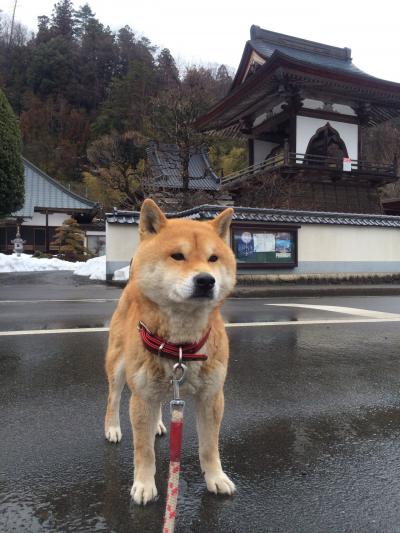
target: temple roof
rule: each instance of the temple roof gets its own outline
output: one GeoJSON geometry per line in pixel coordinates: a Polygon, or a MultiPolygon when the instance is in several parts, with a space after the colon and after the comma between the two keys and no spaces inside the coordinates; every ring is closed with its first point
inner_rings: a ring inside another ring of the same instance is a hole
{"type": "Polygon", "coordinates": [[[77,194],[72,192],[27,160],[23,158],[25,186],[25,198],[23,207],[10,216],[29,218],[33,217],[34,211],[40,209],[48,209],[65,210],[67,213],[72,212],[78,212],[87,213],[95,210],[96,203],[89,200],[77,194]]]}
{"type": "MultiPolygon", "coordinates": [[[[181,166],[182,165],[177,146],[170,144],[157,143],[153,142],[147,149],[147,159],[150,169],[152,177],[152,186],[158,188],[177,189],[181,189],[183,185],[181,166]]],[[[205,147],[192,150],[189,165],[189,188],[193,190],[218,190],[220,186],[220,179],[214,171],[209,160],[207,151],[205,147]]]]}
{"type": "Polygon", "coordinates": [[[352,63],[351,55],[351,51],[348,47],[342,48],[336,47],[270,31],[263,29],[258,26],[252,25],[250,31],[251,38],[247,42],[232,88],[242,81],[243,70],[246,68],[248,58],[253,49],[265,61],[271,57],[273,53],[277,51],[288,57],[308,63],[313,65],[363,76],[369,76],[352,63]]]}
{"type": "Polygon", "coordinates": [[[350,49],[331,46],[273,32],[252,25],[250,39],[246,44],[235,78],[227,95],[206,114],[198,118],[195,124],[198,129],[204,131],[224,130],[229,134],[240,130],[242,120],[254,116],[255,112],[265,111],[285,100],[285,96],[280,95],[280,89],[295,88],[306,97],[350,105],[355,109],[361,106],[369,106],[368,125],[374,125],[400,115],[400,84],[377,78],[363,72],[352,63],[350,49]]]}

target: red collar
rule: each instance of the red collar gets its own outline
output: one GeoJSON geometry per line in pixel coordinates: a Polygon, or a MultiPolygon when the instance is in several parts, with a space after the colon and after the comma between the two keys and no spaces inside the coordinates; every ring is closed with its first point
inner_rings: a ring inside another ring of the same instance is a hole
{"type": "Polygon", "coordinates": [[[199,349],[203,347],[210,335],[210,328],[206,333],[197,343],[185,344],[180,345],[168,342],[152,333],[140,320],[139,322],[138,329],[145,347],[150,351],[162,357],[165,357],[170,359],[179,360],[180,356],[180,350],[182,350],[182,361],[205,361],[209,357],[205,354],[200,354],[196,353],[199,349]]]}

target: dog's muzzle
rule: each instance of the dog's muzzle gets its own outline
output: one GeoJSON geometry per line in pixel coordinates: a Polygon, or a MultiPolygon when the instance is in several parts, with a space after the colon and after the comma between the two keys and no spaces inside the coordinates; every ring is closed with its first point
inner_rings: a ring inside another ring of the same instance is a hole
{"type": "Polygon", "coordinates": [[[193,278],[193,283],[194,287],[193,291],[192,298],[213,298],[214,294],[215,278],[211,275],[207,273],[200,273],[193,278]]]}

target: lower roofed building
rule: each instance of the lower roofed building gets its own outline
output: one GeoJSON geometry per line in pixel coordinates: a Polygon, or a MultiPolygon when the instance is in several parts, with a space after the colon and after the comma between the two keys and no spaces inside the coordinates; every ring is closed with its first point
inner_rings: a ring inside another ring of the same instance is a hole
{"type": "Polygon", "coordinates": [[[229,192],[237,204],[265,207],[360,213],[382,213],[379,188],[398,179],[397,161],[371,161],[365,142],[365,129],[400,116],[400,84],[370,76],[359,69],[352,62],[350,49],[331,46],[273,32],[252,26],[234,81],[227,95],[212,109],[196,121],[197,130],[214,134],[248,139],[249,167],[221,179],[221,190],[229,192]]]}
{"type": "Polygon", "coordinates": [[[67,218],[74,217],[85,232],[86,240],[86,245],[92,252],[100,255],[105,253],[105,233],[104,222],[95,222],[94,218],[98,211],[98,207],[96,203],[73,192],[68,189],[27,160],[23,158],[25,189],[25,196],[23,208],[1,221],[0,226],[0,252],[10,253],[13,249],[12,240],[16,237],[17,227],[19,225],[21,237],[25,242],[24,247],[25,252],[32,253],[37,251],[49,253],[56,253],[57,249],[50,246],[56,230],[67,218]]]}

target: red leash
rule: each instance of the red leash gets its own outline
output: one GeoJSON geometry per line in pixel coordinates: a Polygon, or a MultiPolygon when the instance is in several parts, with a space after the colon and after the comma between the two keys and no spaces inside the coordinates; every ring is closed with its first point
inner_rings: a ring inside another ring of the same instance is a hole
{"type": "Polygon", "coordinates": [[[205,334],[198,342],[179,345],[169,342],[152,333],[143,322],[139,321],[138,328],[143,343],[147,349],[158,356],[176,360],[177,362],[173,367],[173,372],[172,379],[174,399],[170,402],[171,413],[170,436],[170,460],[167,495],[163,526],[163,533],[173,533],[174,529],[179,488],[180,463],[182,446],[183,416],[185,402],[180,399],[179,390],[179,386],[183,384],[187,367],[184,363],[188,361],[205,361],[209,357],[205,354],[195,353],[202,348],[208,339],[211,329],[208,330],[205,334]]]}
{"type": "Polygon", "coordinates": [[[163,533],[173,533],[174,529],[176,514],[177,502],[179,491],[179,484],[180,466],[182,442],[184,401],[180,400],[172,400],[171,405],[170,444],[170,460],[168,482],[168,487],[166,505],[163,526],[163,533]]]}
{"type": "Polygon", "coordinates": [[[179,396],[179,386],[183,383],[187,366],[181,362],[174,364],[172,382],[173,386],[174,398],[170,403],[171,413],[170,436],[170,459],[167,494],[166,505],[163,524],[163,533],[173,533],[174,529],[176,514],[177,502],[179,491],[179,481],[183,426],[183,415],[185,403],[179,396]],[[180,378],[176,375],[181,371],[180,378]]]}

